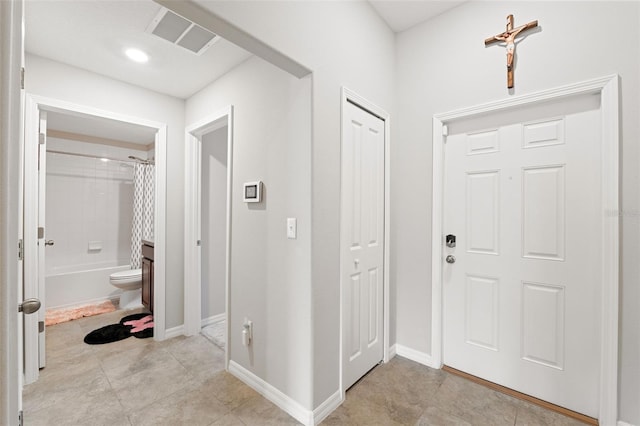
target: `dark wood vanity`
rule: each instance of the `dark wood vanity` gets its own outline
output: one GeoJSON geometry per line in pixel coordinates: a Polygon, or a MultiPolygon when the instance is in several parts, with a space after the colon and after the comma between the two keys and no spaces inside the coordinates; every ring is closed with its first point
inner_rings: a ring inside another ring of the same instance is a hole
{"type": "Polygon", "coordinates": [[[154,286],[154,241],[142,240],[142,304],[153,314],[154,286]]]}

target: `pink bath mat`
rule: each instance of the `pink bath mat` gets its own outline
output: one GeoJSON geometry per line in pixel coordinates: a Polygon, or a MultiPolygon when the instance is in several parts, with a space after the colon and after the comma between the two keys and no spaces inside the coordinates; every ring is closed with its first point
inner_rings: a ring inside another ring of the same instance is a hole
{"type": "Polygon", "coordinates": [[[69,308],[53,309],[48,309],[46,312],[45,321],[45,325],[48,326],[70,321],[81,318],[112,312],[116,311],[116,306],[110,301],[106,301],[98,304],[92,304],[69,308]]]}

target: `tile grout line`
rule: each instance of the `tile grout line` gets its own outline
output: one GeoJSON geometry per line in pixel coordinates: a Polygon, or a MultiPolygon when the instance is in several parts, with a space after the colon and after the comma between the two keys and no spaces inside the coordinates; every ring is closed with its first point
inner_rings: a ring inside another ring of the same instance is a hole
{"type": "Polygon", "coordinates": [[[106,372],[103,365],[103,359],[96,354],[94,356],[97,358],[100,368],[106,379],[109,385],[109,387],[117,399],[119,404],[126,419],[129,424],[133,426],[132,422],[130,418],[130,414],[128,410],[126,410],[118,393],[114,388],[111,380],[109,376],[106,372]]]}

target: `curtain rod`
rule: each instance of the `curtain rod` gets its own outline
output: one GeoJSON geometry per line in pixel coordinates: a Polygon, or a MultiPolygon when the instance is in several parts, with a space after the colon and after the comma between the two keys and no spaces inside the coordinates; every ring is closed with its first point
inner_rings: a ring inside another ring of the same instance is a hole
{"type": "Polygon", "coordinates": [[[136,159],[120,159],[111,157],[95,155],[87,154],[74,153],[70,152],[55,150],[47,150],[46,153],[60,154],[87,158],[102,159],[119,162],[130,163],[150,164],[154,165],[154,161],[150,160],[136,159]]]}

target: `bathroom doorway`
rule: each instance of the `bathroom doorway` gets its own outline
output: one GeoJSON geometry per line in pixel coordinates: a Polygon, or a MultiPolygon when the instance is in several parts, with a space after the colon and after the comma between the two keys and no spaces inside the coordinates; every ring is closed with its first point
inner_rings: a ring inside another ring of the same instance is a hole
{"type": "MultiPolygon", "coordinates": [[[[48,307],[69,308],[110,302],[118,297],[118,290],[109,283],[109,274],[129,267],[131,244],[131,211],[126,208],[133,205],[133,167],[141,161],[154,158],[156,162],[153,221],[157,230],[154,234],[156,242],[156,305],[164,306],[164,232],[166,125],[58,100],[27,95],[25,129],[25,264],[34,265],[25,269],[25,296],[40,299],[42,306],[37,316],[25,317],[25,385],[38,379],[39,369],[45,367],[46,312],[48,307]]],[[[156,310],[156,340],[164,337],[164,310],[156,310]]]]}
{"type": "Polygon", "coordinates": [[[228,302],[231,203],[232,133],[232,106],[223,110],[187,128],[186,135],[186,146],[185,241],[185,332],[189,335],[201,333],[224,351],[228,363],[228,324],[227,320],[228,302]]]}
{"type": "MultiPolygon", "coordinates": [[[[115,273],[140,269],[141,239],[153,239],[153,181],[155,129],[114,120],[76,116],[58,112],[47,112],[46,162],[41,162],[40,174],[45,176],[45,201],[39,210],[45,210],[46,260],[44,267],[46,312],[45,325],[51,325],[81,317],[125,308],[121,290],[110,284],[110,276],[115,273]]],[[[140,285],[133,293],[139,296],[132,300],[132,307],[140,305],[140,285]]]]}

